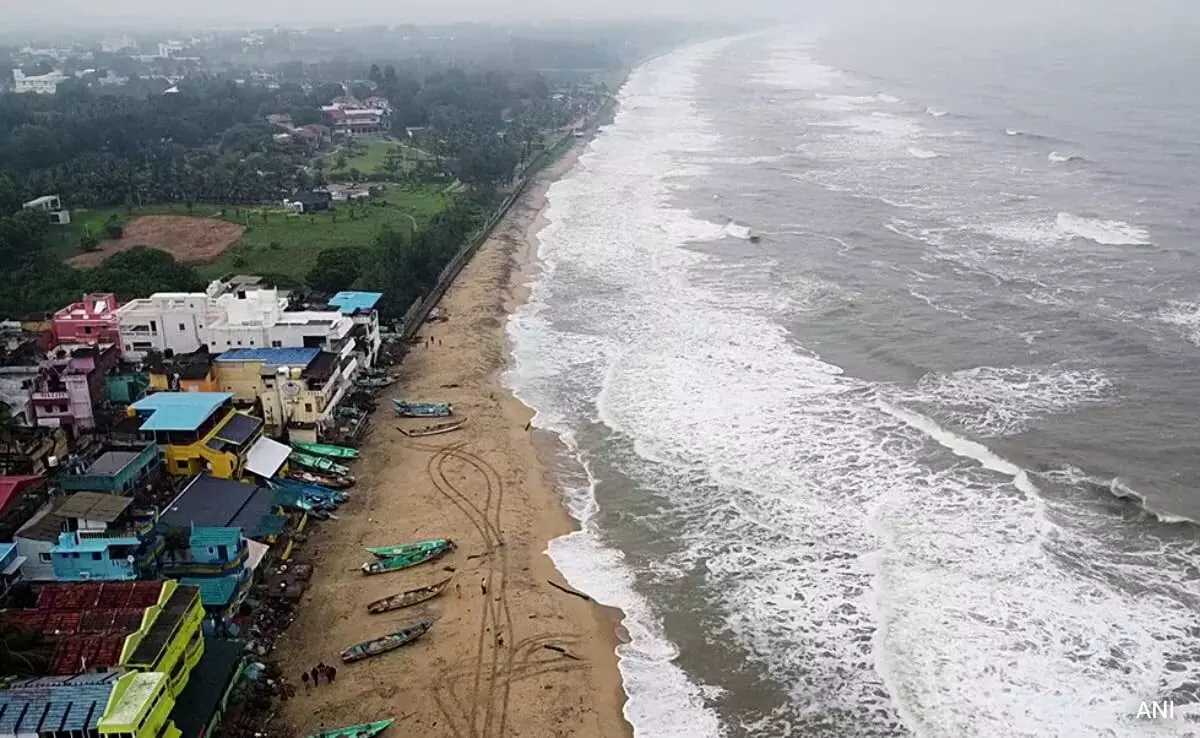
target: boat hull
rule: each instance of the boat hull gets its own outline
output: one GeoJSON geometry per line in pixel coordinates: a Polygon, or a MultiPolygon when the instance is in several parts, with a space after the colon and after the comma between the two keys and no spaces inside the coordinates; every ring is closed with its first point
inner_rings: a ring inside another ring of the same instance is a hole
{"type": "Polygon", "coordinates": [[[385,730],[394,723],[394,717],[383,720],[341,728],[325,730],[310,735],[305,738],[372,738],[385,730]]]}
{"type": "Polygon", "coordinates": [[[454,544],[451,539],[432,539],[413,543],[379,547],[368,547],[368,551],[378,558],[384,559],[392,557],[407,555],[421,551],[430,550],[438,548],[452,548],[454,544]]]}
{"type": "Polygon", "coordinates": [[[452,404],[448,403],[435,403],[409,402],[394,400],[393,405],[396,413],[402,417],[446,417],[453,414],[452,404]]]}
{"type": "Polygon", "coordinates": [[[432,627],[433,621],[428,618],[412,625],[381,637],[353,645],[342,651],[341,658],[344,663],[352,663],[383,654],[412,643],[421,637],[432,627]]]}
{"type": "Polygon", "coordinates": [[[414,552],[411,554],[382,558],[372,562],[364,563],[362,569],[365,575],[375,575],[410,568],[436,559],[454,550],[455,546],[451,541],[448,545],[414,552]]]}
{"type": "Polygon", "coordinates": [[[423,437],[436,435],[453,432],[461,429],[467,420],[465,418],[460,420],[434,424],[422,428],[412,429],[397,428],[400,432],[409,437],[423,437]]]}
{"type": "Polygon", "coordinates": [[[380,614],[409,607],[432,599],[440,595],[450,583],[451,578],[447,578],[432,585],[407,591],[371,602],[367,607],[369,614],[380,614]]]}

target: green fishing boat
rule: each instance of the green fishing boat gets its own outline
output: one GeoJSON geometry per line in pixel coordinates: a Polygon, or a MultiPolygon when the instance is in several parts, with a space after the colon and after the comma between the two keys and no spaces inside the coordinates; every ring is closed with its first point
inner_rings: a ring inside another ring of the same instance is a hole
{"type": "Polygon", "coordinates": [[[402,646],[410,644],[419,638],[432,627],[434,620],[426,618],[396,631],[374,639],[353,645],[345,649],[341,654],[342,662],[349,663],[361,660],[397,649],[402,646]]]}
{"type": "Polygon", "coordinates": [[[307,736],[307,738],[373,738],[394,723],[394,717],[383,720],[341,728],[324,730],[307,736]]]}
{"type": "Polygon", "coordinates": [[[289,455],[289,460],[300,466],[304,467],[313,471],[345,477],[349,475],[349,469],[326,458],[309,454],[294,451],[289,455]]]}
{"type": "Polygon", "coordinates": [[[367,550],[378,558],[386,558],[405,555],[412,552],[449,546],[453,547],[453,542],[448,539],[433,539],[406,544],[401,544],[392,546],[376,547],[368,547],[367,550]]]}
{"type": "Polygon", "coordinates": [[[404,554],[382,558],[363,564],[361,569],[368,575],[378,574],[405,569],[433,560],[455,549],[453,541],[446,540],[443,545],[414,550],[404,554]]]}
{"type": "Polygon", "coordinates": [[[291,445],[296,449],[305,453],[329,458],[348,459],[357,459],[359,456],[359,451],[353,448],[335,445],[298,441],[293,441],[291,445]]]}

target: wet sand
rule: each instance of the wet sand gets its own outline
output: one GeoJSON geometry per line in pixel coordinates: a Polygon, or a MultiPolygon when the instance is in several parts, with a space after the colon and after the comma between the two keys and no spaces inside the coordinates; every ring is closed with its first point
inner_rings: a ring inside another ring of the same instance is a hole
{"type": "Polygon", "coordinates": [[[283,717],[301,734],[393,716],[399,720],[391,735],[461,738],[626,737],[633,735],[622,714],[624,697],[615,657],[617,622],[614,612],[551,587],[546,581],[564,582],[545,553],[547,541],[574,529],[548,471],[552,448],[527,427],[533,413],[502,386],[502,374],[509,360],[505,327],[508,314],[524,300],[526,271],[533,262],[548,186],[572,168],[582,148],[580,144],[539,176],[450,288],[441,304],[449,320],[424,325],[420,337],[433,337],[433,345],[415,345],[401,366],[402,379],[382,398],[372,432],[353,471],[360,480],[336,521],[322,522],[297,555],[318,565],[295,622],[281,640],[278,655],[288,678],[298,685],[300,673],[321,661],[338,666],[336,683],[299,693],[283,705],[283,717]],[[393,544],[446,536],[458,542],[458,550],[436,562],[400,572],[365,577],[358,568],[369,557],[363,547],[393,544]],[[396,429],[420,427],[431,421],[395,418],[391,397],[453,402],[455,416],[468,418],[465,429],[446,435],[409,439],[396,429]],[[396,629],[425,616],[436,619],[433,629],[413,645],[357,663],[342,665],[338,654],[346,646],[396,629]],[[453,574],[454,580],[441,597],[418,606],[380,615],[367,614],[368,601],[429,584],[453,574]]]}

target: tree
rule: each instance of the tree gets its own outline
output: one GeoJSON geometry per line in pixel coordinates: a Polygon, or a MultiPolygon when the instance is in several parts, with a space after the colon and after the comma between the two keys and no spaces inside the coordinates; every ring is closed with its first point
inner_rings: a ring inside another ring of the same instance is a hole
{"type": "Polygon", "coordinates": [[[315,291],[323,293],[333,293],[350,288],[361,273],[361,256],[359,250],[352,247],[335,247],[318,252],[316,263],[306,277],[307,284],[315,291]]]}
{"type": "Polygon", "coordinates": [[[190,531],[186,528],[173,526],[166,529],[163,535],[164,551],[168,556],[173,564],[178,562],[181,555],[188,553],[190,549],[190,531]]]}

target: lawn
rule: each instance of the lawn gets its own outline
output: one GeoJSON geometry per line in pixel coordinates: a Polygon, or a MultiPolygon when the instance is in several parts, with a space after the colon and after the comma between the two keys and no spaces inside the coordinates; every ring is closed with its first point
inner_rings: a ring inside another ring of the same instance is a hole
{"type": "Polygon", "coordinates": [[[389,153],[394,150],[402,151],[408,163],[407,169],[411,169],[417,161],[428,160],[432,157],[426,152],[408,144],[393,140],[377,139],[355,141],[355,145],[360,148],[360,153],[346,158],[345,167],[338,167],[337,163],[339,155],[337,151],[325,155],[325,171],[331,175],[344,175],[354,168],[365,175],[382,174],[383,165],[389,153]]]}
{"type": "Polygon", "coordinates": [[[214,261],[195,267],[204,278],[213,278],[232,272],[277,274],[302,279],[315,262],[317,254],[323,249],[337,246],[366,247],[373,243],[377,233],[385,226],[411,231],[415,223],[418,227],[444,208],[453,195],[444,193],[445,185],[386,185],[381,195],[352,208],[345,202],[334,203],[334,212],[298,215],[278,207],[195,204],[191,212],[182,204],[156,206],[134,209],[131,216],[124,207],[72,211],[72,225],[62,228],[61,244],[56,245],[55,252],[64,259],[80,253],[79,240],[89,225],[93,234],[101,233],[110,215],[115,213],[123,221],[142,215],[167,214],[215,217],[245,225],[247,229],[241,239],[214,261]]]}

